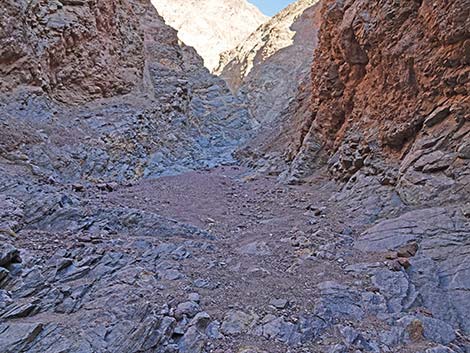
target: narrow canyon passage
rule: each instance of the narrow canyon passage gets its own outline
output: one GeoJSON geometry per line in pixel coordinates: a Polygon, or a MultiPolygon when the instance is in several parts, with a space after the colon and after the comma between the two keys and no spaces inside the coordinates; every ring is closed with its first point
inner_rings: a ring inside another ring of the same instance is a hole
{"type": "Polygon", "coordinates": [[[0,5],[0,353],[470,353],[470,0],[296,0],[271,18],[247,0],[1,0],[0,5]]]}

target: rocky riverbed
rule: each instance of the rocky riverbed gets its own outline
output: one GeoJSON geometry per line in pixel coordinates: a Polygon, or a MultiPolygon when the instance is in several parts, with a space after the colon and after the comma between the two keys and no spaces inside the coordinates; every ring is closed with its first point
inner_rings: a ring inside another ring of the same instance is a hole
{"type": "MultiPolygon", "coordinates": [[[[35,1],[7,1],[0,4],[0,318],[0,352],[11,353],[324,353],[374,352],[407,353],[470,353],[470,129],[468,88],[469,42],[467,0],[443,1],[374,2],[325,0],[307,8],[308,13],[291,15],[288,9],[250,38],[295,20],[305,33],[320,33],[311,76],[305,74],[310,68],[297,68],[302,80],[286,86],[296,96],[285,99],[268,125],[250,113],[253,102],[232,93],[222,78],[211,75],[194,49],[178,41],[177,32],[167,25],[147,0],[35,1]],[[315,18],[314,28],[305,28],[309,18],[315,18]]],[[[292,51],[305,54],[298,40],[309,40],[300,32],[292,51]]],[[[246,86],[264,81],[263,67],[254,68],[261,75],[246,86]]],[[[257,100],[263,90],[256,86],[257,100]]],[[[269,44],[277,38],[263,38],[269,44]]]]}

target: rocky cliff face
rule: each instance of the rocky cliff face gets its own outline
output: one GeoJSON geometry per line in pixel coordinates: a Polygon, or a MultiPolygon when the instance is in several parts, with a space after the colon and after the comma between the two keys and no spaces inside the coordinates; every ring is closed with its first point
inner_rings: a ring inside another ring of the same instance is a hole
{"type": "Polygon", "coordinates": [[[1,92],[7,92],[20,85],[30,85],[42,89],[56,99],[72,103],[94,98],[111,96],[130,92],[142,77],[144,64],[143,35],[136,30],[140,25],[138,18],[132,15],[135,10],[130,3],[118,7],[115,3],[93,2],[89,6],[82,2],[63,2],[57,1],[28,3],[24,1],[14,2],[7,1],[2,3],[2,25],[0,29],[1,51],[1,92]]]}
{"type": "Polygon", "coordinates": [[[0,352],[141,353],[342,353],[346,352],[407,353],[467,353],[470,349],[470,258],[470,174],[468,100],[469,64],[468,1],[399,1],[326,0],[322,9],[322,24],[311,78],[307,74],[286,108],[252,140],[251,118],[241,99],[232,95],[222,80],[210,74],[193,48],[180,44],[175,30],[166,25],[147,0],[100,0],[20,1],[6,0],[0,8],[0,352]],[[278,179],[236,164],[231,153],[243,142],[254,149],[250,160],[265,156],[258,164],[290,184],[278,183],[278,179]]]}
{"type": "MultiPolygon", "coordinates": [[[[469,248],[468,201],[470,197],[470,161],[468,151],[470,136],[470,65],[469,58],[470,32],[469,1],[417,1],[395,2],[333,1],[324,2],[319,42],[312,70],[312,93],[309,99],[300,101],[302,109],[294,113],[286,127],[291,139],[283,146],[289,150],[284,155],[290,163],[289,170],[282,176],[293,182],[306,177],[326,163],[331,176],[347,183],[334,201],[362,205],[352,209],[351,213],[369,209],[368,202],[377,206],[377,213],[389,218],[364,232],[355,243],[356,248],[368,254],[395,250],[414,242],[420,249],[406,275],[420,301],[412,300],[412,308],[425,307],[437,326],[449,324],[468,335],[470,328],[464,318],[469,316],[468,282],[462,279],[468,274],[468,260],[464,254],[469,248]],[[387,212],[384,207],[393,204],[398,205],[393,212],[387,212]]],[[[462,342],[455,349],[468,349],[468,344],[462,342]]],[[[406,310],[406,320],[417,319],[406,310]]],[[[275,145],[270,151],[280,150],[275,145]]],[[[427,325],[419,318],[420,325],[427,325]]]]}
{"type": "MultiPolygon", "coordinates": [[[[449,166],[465,163],[459,150],[463,150],[468,122],[468,111],[469,70],[468,66],[469,10],[467,1],[441,2],[411,1],[399,6],[391,1],[378,5],[354,1],[342,2],[329,1],[324,5],[320,42],[312,72],[313,90],[311,108],[312,118],[306,121],[298,140],[290,148],[295,165],[307,164],[329,153],[338,151],[349,140],[357,140],[357,149],[367,145],[376,152],[394,160],[409,154],[411,150],[422,150],[425,155],[443,148],[448,152],[442,152],[449,158],[449,166]],[[423,143],[428,147],[422,148],[423,139],[429,139],[435,142],[423,143]],[[447,141],[442,144],[437,143],[443,139],[447,141]]],[[[347,174],[359,168],[354,166],[362,163],[352,161],[351,167],[336,165],[335,169],[348,170],[347,174]]]]}
{"type": "Polygon", "coordinates": [[[3,94],[0,100],[4,114],[2,118],[6,135],[26,130],[18,127],[31,125],[26,136],[10,147],[9,140],[1,140],[5,157],[15,160],[11,153],[21,154],[24,162],[45,176],[131,179],[195,167],[231,158],[229,151],[250,128],[248,113],[230,93],[223,81],[213,76],[203,67],[201,58],[191,48],[179,45],[175,31],[164,23],[149,2],[135,0],[122,3],[98,1],[86,2],[38,2],[30,3],[9,1],[2,4],[1,52],[0,83],[3,94]],[[209,146],[213,146],[212,157],[203,152],[209,146]],[[226,124],[232,132],[220,134],[226,124]]]}
{"type": "Polygon", "coordinates": [[[177,30],[179,38],[186,44],[194,47],[203,58],[207,69],[212,70],[217,67],[220,53],[235,47],[269,18],[262,14],[259,9],[245,0],[152,0],[153,4],[168,24],[177,30]]]}
{"type": "Polygon", "coordinates": [[[300,0],[292,4],[261,26],[237,47],[222,54],[220,63],[215,72],[227,82],[232,91],[237,92],[248,102],[250,110],[255,118],[263,125],[272,123],[287,106],[289,102],[297,93],[298,86],[308,75],[313,59],[313,52],[317,42],[317,33],[320,21],[320,8],[317,0],[300,0]]]}

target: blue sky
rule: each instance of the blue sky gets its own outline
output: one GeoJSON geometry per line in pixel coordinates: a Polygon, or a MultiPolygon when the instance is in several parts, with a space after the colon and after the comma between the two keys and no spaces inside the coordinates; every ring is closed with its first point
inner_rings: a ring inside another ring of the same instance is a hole
{"type": "Polygon", "coordinates": [[[276,14],[281,10],[291,3],[295,1],[293,0],[247,0],[257,6],[262,12],[269,16],[272,16],[276,14]]]}

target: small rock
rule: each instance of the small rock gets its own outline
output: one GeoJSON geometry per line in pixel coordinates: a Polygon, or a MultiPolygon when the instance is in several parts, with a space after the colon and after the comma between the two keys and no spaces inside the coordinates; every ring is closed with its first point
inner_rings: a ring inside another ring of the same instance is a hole
{"type": "Polygon", "coordinates": [[[219,339],[223,337],[221,333],[220,332],[220,322],[216,321],[212,321],[208,326],[206,330],[206,335],[211,339],[219,339]]]}
{"type": "Polygon", "coordinates": [[[274,306],[276,309],[280,309],[281,310],[286,308],[288,304],[288,300],[284,299],[274,299],[270,301],[270,305],[274,306]]]}
{"type": "Polygon", "coordinates": [[[412,341],[416,342],[421,341],[424,337],[424,328],[423,323],[419,320],[413,320],[407,327],[406,329],[409,336],[412,341]]]}
{"type": "Polygon", "coordinates": [[[2,310],[2,311],[9,305],[13,303],[13,301],[11,298],[10,294],[6,291],[2,289],[0,289],[0,310],[2,310]]]}
{"type": "Polygon", "coordinates": [[[465,141],[464,143],[460,145],[457,151],[458,153],[458,157],[462,159],[470,159],[470,141],[465,141]]]}
{"type": "Polygon", "coordinates": [[[400,257],[393,260],[387,262],[388,268],[392,271],[401,271],[402,267],[406,269],[410,267],[412,265],[411,264],[407,258],[400,257]]]}
{"type": "Polygon", "coordinates": [[[98,189],[104,191],[111,192],[117,189],[118,185],[116,182],[111,182],[109,183],[101,183],[96,185],[98,189]]]}
{"type": "Polygon", "coordinates": [[[358,338],[359,334],[355,329],[349,326],[345,326],[345,327],[340,328],[340,332],[343,338],[343,341],[345,345],[349,346],[353,344],[356,340],[358,338]]]}
{"type": "Polygon", "coordinates": [[[246,331],[251,324],[254,318],[252,316],[241,311],[231,311],[227,313],[221,326],[221,330],[223,334],[233,336],[238,335],[246,331]]]}
{"type": "Polygon", "coordinates": [[[314,205],[308,205],[306,209],[310,211],[313,211],[313,213],[315,216],[319,216],[323,214],[326,209],[326,207],[318,207],[314,205]]]}
{"type": "Polygon", "coordinates": [[[207,328],[211,321],[211,319],[210,315],[206,312],[199,312],[199,313],[195,315],[195,316],[190,322],[190,326],[195,326],[199,329],[204,330],[207,328]]]}
{"type": "Polygon", "coordinates": [[[9,244],[3,243],[5,244],[0,244],[0,266],[3,267],[7,266],[11,263],[20,263],[21,261],[19,250],[18,250],[13,246],[9,244]]]}
{"type": "Polygon", "coordinates": [[[450,113],[450,109],[447,107],[438,107],[425,119],[424,124],[425,126],[430,127],[431,127],[443,121],[450,113]]]}
{"type": "Polygon", "coordinates": [[[200,278],[194,281],[194,285],[196,288],[213,289],[217,288],[219,284],[213,283],[211,281],[200,278]]]}
{"type": "Polygon", "coordinates": [[[417,252],[419,247],[417,242],[412,242],[400,247],[397,251],[397,256],[401,258],[409,258],[415,256],[417,252]]]}
{"type": "Polygon", "coordinates": [[[188,295],[188,299],[193,302],[200,303],[200,295],[197,293],[191,293],[188,295]]]}
{"type": "Polygon", "coordinates": [[[420,316],[419,318],[422,323],[424,330],[423,334],[425,338],[431,341],[438,343],[447,345],[454,341],[456,337],[454,328],[444,321],[433,318],[432,317],[420,316]]]}
{"type": "Polygon", "coordinates": [[[240,253],[244,255],[252,255],[265,256],[270,255],[272,254],[266,242],[258,242],[256,241],[243,246],[239,249],[240,253]]]}
{"type": "Polygon", "coordinates": [[[84,185],[80,184],[73,184],[72,186],[72,190],[76,192],[83,192],[85,189],[84,185]]]}
{"type": "Polygon", "coordinates": [[[408,258],[404,257],[399,257],[397,260],[400,265],[401,266],[405,269],[408,269],[411,265],[411,264],[408,258]]]}
{"type": "Polygon", "coordinates": [[[167,270],[161,271],[160,274],[161,277],[166,280],[173,281],[180,279],[185,276],[175,269],[169,269],[167,270]]]}
{"type": "Polygon", "coordinates": [[[200,313],[200,307],[197,303],[190,301],[186,302],[184,302],[179,304],[176,309],[174,314],[175,318],[180,319],[184,317],[182,316],[186,316],[191,318],[195,316],[199,311],[200,313]]]}

